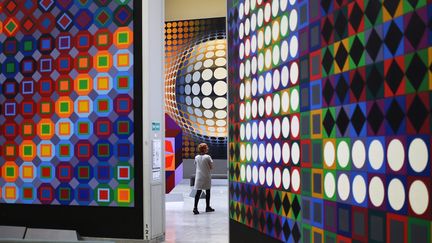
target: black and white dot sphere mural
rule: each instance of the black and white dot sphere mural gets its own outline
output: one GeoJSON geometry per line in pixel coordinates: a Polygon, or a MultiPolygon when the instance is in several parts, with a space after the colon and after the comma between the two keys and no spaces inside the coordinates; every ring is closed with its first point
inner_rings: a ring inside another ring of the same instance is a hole
{"type": "Polygon", "coordinates": [[[168,107],[167,111],[177,122],[183,129],[183,131],[200,140],[214,145],[219,144],[219,145],[226,144],[228,131],[227,124],[227,105],[228,107],[227,94],[228,89],[227,80],[227,49],[226,36],[224,32],[214,32],[195,39],[192,43],[189,44],[178,58],[171,71],[174,75],[167,75],[173,80],[166,82],[167,102],[168,107]]]}

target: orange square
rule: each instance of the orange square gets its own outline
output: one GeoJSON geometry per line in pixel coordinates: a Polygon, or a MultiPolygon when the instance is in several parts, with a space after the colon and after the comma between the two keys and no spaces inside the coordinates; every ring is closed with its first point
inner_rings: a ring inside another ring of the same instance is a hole
{"type": "Polygon", "coordinates": [[[100,35],[98,35],[98,44],[101,45],[107,45],[108,43],[108,36],[104,34],[100,35]]]}
{"type": "Polygon", "coordinates": [[[89,59],[86,57],[81,58],[79,60],[79,64],[78,62],[79,67],[86,68],[89,66],[89,59]]]}
{"type": "Polygon", "coordinates": [[[130,189],[118,189],[118,201],[121,203],[129,203],[130,201],[130,189]]]}
{"type": "Polygon", "coordinates": [[[43,103],[41,106],[41,112],[44,113],[50,113],[51,111],[51,105],[48,103],[43,103]]]}
{"type": "Polygon", "coordinates": [[[30,124],[27,124],[23,125],[23,132],[25,135],[29,135],[33,133],[33,126],[30,124]]]}
{"type": "Polygon", "coordinates": [[[69,84],[70,83],[66,80],[60,80],[59,83],[59,89],[62,91],[66,91],[70,89],[69,84]]]}
{"type": "Polygon", "coordinates": [[[15,150],[14,146],[7,146],[6,149],[6,155],[9,156],[14,156],[15,154],[15,150]]]}

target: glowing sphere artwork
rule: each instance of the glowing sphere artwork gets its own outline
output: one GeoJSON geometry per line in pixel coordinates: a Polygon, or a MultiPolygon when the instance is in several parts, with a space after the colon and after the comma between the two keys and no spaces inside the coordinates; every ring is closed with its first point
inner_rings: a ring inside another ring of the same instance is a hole
{"type": "Polygon", "coordinates": [[[167,112],[182,128],[184,132],[188,133],[194,138],[213,145],[218,145],[226,144],[228,131],[227,126],[227,108],[228,104],[227,97],[227,71],[226,67],[227,61],[226,54],[227,50],[225,33],[219,32],[214,33],[204,35],[196,39],[188,45],[167,72],[166,90],[167,102],[166,100],[167,112]]]}

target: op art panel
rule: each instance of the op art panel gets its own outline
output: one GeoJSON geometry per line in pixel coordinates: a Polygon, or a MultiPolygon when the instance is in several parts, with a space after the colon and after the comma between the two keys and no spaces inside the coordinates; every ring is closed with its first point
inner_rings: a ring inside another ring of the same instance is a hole
{"type": "Polygon", "coordinates": [[[229,139],[230,193],[230,218],[249,229],[284,242],[431,242],[432,210],[431,157],[432,109],[432,1],[423,0],[228,0],[229,87],[230,135],[229,139]]]}
{"type": "Polygon", "coordinates": [[[165,93],[167,98],[165,102],[166,112],[183,130],[183,159],[194,159],[197,154],[196,149],[199,144],[203,142],[209,144],[209,152],[214,159],[227,159],[227,136],[228,132],[227,119],[227,94],[228,90],[227,81],[226,57],[227,51],[225,18],[214,18],[210,19],[184,20],[165,22],[165,68],[165,93]]]}
{"type": "Polygon", "coordinates": [[[133,89],[134,83],[133,0],[57,0],[7,0],[0,3],[0,163],[1,170],[0,185],[0,203],[130,207],[134,206],[134,136],[133,89]]]}

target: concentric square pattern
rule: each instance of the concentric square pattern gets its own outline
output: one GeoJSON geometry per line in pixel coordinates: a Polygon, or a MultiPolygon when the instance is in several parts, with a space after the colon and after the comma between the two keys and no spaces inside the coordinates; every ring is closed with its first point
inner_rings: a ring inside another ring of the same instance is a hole
{"type": "Polygon", "coordinates": [[[75,0],[6,0],[0,2],[0,130],[1,166],[0,189],[0,203],[102,206],[134,206],[134,130],[133,99],[133,0],[75,0]]]}
{"type": "Polygon", "coordinates": [[[288,242],[431,242],[432,213],[431,194],[431,170],[432,44],[432,5],[425,0],[415,1],[333,0],[230,0],[229,5],[229,30],[230,117],[230,218],[276,239],[288,242]]]}

